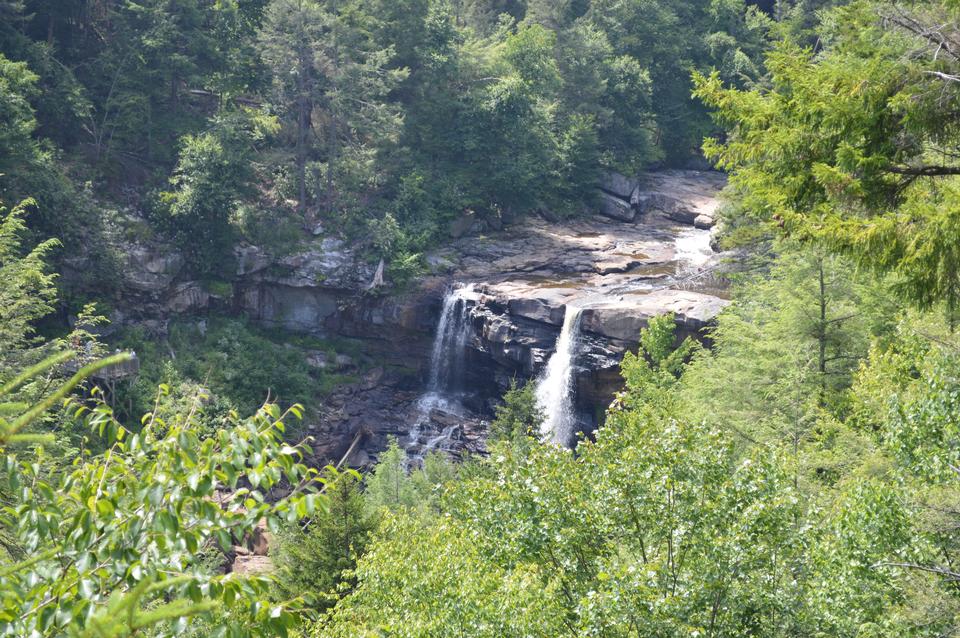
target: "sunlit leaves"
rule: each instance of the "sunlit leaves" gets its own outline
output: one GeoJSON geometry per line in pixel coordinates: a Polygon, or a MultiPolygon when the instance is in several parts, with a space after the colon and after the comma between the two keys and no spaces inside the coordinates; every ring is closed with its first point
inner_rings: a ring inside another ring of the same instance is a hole
{"type": "MultiPolygon", "coordinates": [[[[269,608],[261,602],[267,591],[265,579],[213,574],[199,565],[202,555],[237,544],[263,518],[274,529],[280,519],[291,521],[310,515],[326,504],[318,489],[325,481],[301,464],[304,450],[282,443],[281,422],[290,415],[267,405],[252,418],[231,420],[213,437],[203,438],[201,425],[189,413],[163,423],[149,415],[138,432],[129,432],[114,422],[109,410],[99,405],[88,416],[89,425],[109,438],[110,446],[102,456],[79,458],[64,475],[49,475],[40,460],[41,450],[10,452],[3,463],[8,486],[14,491],[13,503],[0,510],[0,523],[12,533],[23,559],[0,570],[0,635],[21,636],[74,635],[95,638],[130,636],[149,626],[154,635],[179,635],[191,617],[201,616],[230,635],[284,635],[296,618],[282,606],[269,608]],[[269,497],[269,491],[282,485],[289,486],[290,496],[277,502],[269,497]]],[[[66,391],[62,389],[50,395],[56,399],[66,391]]]]}

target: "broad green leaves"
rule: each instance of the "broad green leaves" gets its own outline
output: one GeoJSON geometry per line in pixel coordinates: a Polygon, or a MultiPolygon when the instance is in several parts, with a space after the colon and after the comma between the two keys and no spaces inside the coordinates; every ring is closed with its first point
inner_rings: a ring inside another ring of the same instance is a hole
{"type": "MultiPolygon", "coordinates": [[[[232,548],[264,518],[270,528],[308,516],[326,502],[316,489],[325,481],[301,464],[303,450],[282,444],[283,421],[290,415],[269,404],[248,420],[235,417],[212,437],[204,438],[193,414],[182,414],[166,421],[148,414],[141,429],[133,433],[114,423],[110,410],[101,405],[89,412],[88,422],[95,431],[113,434],[109,449],[101,456],[82,455],[62,474],[49,474],[41,461],[41,450],[23,450],[9,447],[22,421],[29,422],[58,402],[76,383],[96,369],[87,368],[33,409],[5,405],[4,413],[20,414],[4,424],[4,481],[13,498],[0,512],[0,522],[9,532],[14,561],[0,569],[0,636],[87,636],[97,638],[132,636],[149,627],[154,635],[180,635],[191,617],[203,616],[220,635],[284,635],[295,619],[288,608],[263,603],[267,581],[261,578],[214,574],[201,566],[202,557],[232,548]],[[289,486],[289,495],[278,502],[270,498],[270,490],[283,485],[289,486]]],[[[45,367],[61,362],[54,358],[45,367]]],[[[114,363],[110,358],[97,366],[114,363]]]]}

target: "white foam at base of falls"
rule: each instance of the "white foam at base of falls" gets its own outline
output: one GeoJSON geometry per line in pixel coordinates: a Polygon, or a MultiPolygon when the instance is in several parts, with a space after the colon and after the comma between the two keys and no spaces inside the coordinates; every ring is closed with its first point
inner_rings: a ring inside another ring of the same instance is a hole
{"type": "Polygon", "coordinates": [[[467,301],[474,293],[473,283],[464,286],[453,288],[445,295],[432,347],[427,390],[417,401],[416,410],[407,439],[407,449],[415,449],[420,446],[418,451],[411,453],[411,460],[421,461],[430,451],[447,449],[452,438],[459,426],[446,426],[437,434],[431,434],[430,414],[436,410],[462,417],[464,410],[458,394],[462,389],[465,368],[465,352],[470,334],[470,315],[467,301]]]}
{"type": "Polygon", "coordinates": [[[577,422],[573,392],[574,364],[578,348],[581,318],[583,308],[567,305],[562,329],[556,343],[556,347],[537,383],[535,392],[538,405],[545,417],[541,430],[542,438],[561,446],[571,446],[576,434],[577,422]]]}

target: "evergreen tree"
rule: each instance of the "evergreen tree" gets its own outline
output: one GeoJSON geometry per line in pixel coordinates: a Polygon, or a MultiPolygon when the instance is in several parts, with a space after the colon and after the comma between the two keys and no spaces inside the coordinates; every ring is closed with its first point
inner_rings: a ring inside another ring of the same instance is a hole
{"type": "Polygon", "coordinates": [[[820,53],[786,40],[767,58],[771,86],[746,91],[724,86],[718,74],[697,77],[697,93],[733,133],[724,140],[707,141],[705,148],[745,197],[743,204],[756,221],[801,239],[820,242],[829,248],[852,256],[858,264],[899,275],[897,286],[904,298],[924,309],[941,303],[954,322],[960,297],[960,263],[953,238],[957,236],[957,168],[951,161],[957,143],[954,108],[960,86],[955,80],[958,58],[940,51],[953,50],[955,35],[933,25],[956,24],[955,9],[948,3],[891,8],[881,3],[858,2],[830,13],[819,32],[826,49],[820,53]]]}
{"type": "Polygon", "coordinates": [[[26,201],[9,212],[0,206],[0,379],[9,378],[12,373],[23,368],[27,364],[38,363],[28,357],[28,353],[37,343],[35,326],[37,321],[52,312],[56,297],[55,276],[49,273],[47,263],[50,253],[59,243],[55,240],[48,240],[25,252],[23,245],[23,237],[26,228],[24,221],[25,209],[34,203],[26,201]]]}
{"type": "Polygon", "coordinates": [[[395,135],[400,119],[400,112],[384,98],[407,75],[404,69],[387,69],[393,54],[392,48],[380,49],[371,39],[371,24],[360,3],[350,0],[274,0],[267,8],[261,38],[263,53],[272,73],[275,108],[294,128],[294,170],[298,211],[305,215],[309,204],[319,195],[326,213],[335,214],[360,194],[362,188],[376,183],[376,174],[370,170],[377,148],[395,135]],[[308,165],[317,159],[315,148],[322,162],[308,181],[308,165]]]}
{"type": "Polygon", "coordinates": [[[503,403],[497,407],[496,417],[490,426],[489,440],[493,442],[502,441],[510,443],[515,447],[527,447],[530,439],[537,439],[540,434],[540,430],[544,417],[537,403],[533,382],[521,386],[513,379],[509,390],[503,395],[503,403]]]}
{"type": "Polygon", "coordinates": [[[281,535],[278,551],[274,554],[277,568],[276,588],[283,599],[303,596],[314,608],[323,609],[330,606],[349,589],[353,582],[350,572],[354,569],[357,559],[364,553],[374,523],[365,506],[358,479],[351,475],[346,474],[339,477],[326,492],[328,506],[303,523],[297,523],[281,535]]]}

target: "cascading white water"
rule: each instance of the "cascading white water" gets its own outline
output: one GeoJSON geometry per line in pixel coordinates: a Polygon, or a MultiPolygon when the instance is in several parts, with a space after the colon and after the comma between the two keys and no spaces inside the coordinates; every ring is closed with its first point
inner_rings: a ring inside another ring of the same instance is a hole
{"type": "Polygon", "coordinates": [[[679,232],[674,242],[675,256],[677,264],[677,275],[688,275],[696,272],[713,259],[715,254],[710,244],[710,231],[694,228],[686,228],[679,232]]]}
{"type": "Polygon", "coordinates": [[[542,438],[562,446],[569,446],[573,443],[576,433],[577,421],[573,394],[574,366],[578,348],[581,321],[583,308],[567,304],[562,329],[557,341],[555,350],[537,383],[536,396],[538,405],[545,416],[541,431],[542,438]]]}
{"type": "Polygon", "coordinates": [[[416,414],[407,440],[410,450],[420,446],[419,452],[412,454],[412,459],[421,461],[426,454],[433,450],[444,450],[458,426],[447,426],[437,435],[430,435],[429,417],[431,412],[438,409],[456,415],[462,414],[463,409],[456,394],[464,389],[465,353],[470,333],[470,315],[467,301],[474,292],[474,286],[469,284],[450,290],[445,296],[432,348],[427,390],[418,401],[416,414]],[[427,437],[421,446],[421,439],[427,437]]]}
{"type": "Polygon", "coordinates": [[[473,292],[473,284],[468,285],[448,291],[443,302],[443,306],[432,348],[430,373],[428,383],[428,394],[445,395],[458,390],[461,383],[464,370],[464,355],[469,333],[469,311],[466,300],[473,292]]]}
{"type": "Polygon", "coordinates": [[[427,440],[419,456],[425,457],[429,452],[437,450],[442,451],[447,451],[454,434],[460,426],[456,424],[444,426],[442,431],[437,435],[427,440]]]}

